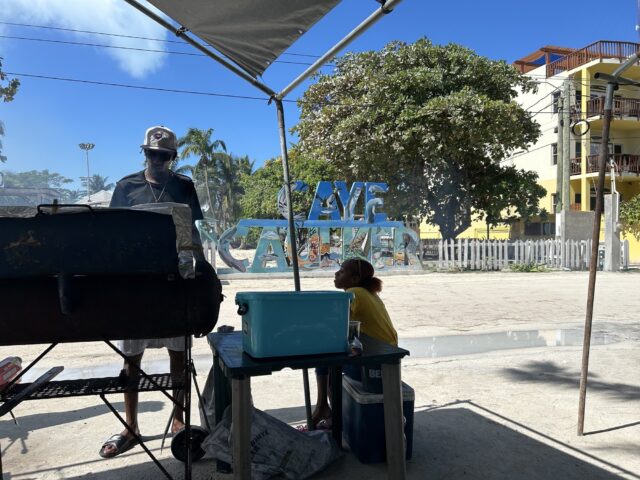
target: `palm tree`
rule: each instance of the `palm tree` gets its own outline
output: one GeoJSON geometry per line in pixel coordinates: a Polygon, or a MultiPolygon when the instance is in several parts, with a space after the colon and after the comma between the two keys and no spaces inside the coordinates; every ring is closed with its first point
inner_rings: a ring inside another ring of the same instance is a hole
{"type": "Polygon", "coordinates": [[[204,183],[209,207],[212,211],[217,205],[213,202],[210,190],[209,177],[210,169],[215,166],[215,161],[214,154],[220,151],[226,152],[226,144],[221,140],[211,140],[214,130],[211,128],[204,130],[193,128],[189,128],[186,135],[178,140],[178,147],[182,149],[180,156],[181,161],[193,155],[198,157],[198,161],[195,166],[186,165],[177,170],[189,171],[194,175],[194,180],[197,173],[202,173],[204,177],[204,183]]]}
{"type": "Polygon", "coordinates": [[[239,199],[244,192],[240,181],[243,175],[250,175],[253,168],[253,161],[250,161],[248,157],[239,157],[222,153],[215,154],[215,163],[218,181],[219,181],[218,200],[222,207],[222,223],[225,228],[239,218],[241,208],[239,199]]]}
{"type": "Polygon", "coordinates": [[[89,189],[91,193],[95,193],[104,190],[112,190],[116,185],[112,182],[107,184],[108,176],[102,176],[98,174],[93,174],[89,179],[89,189]]]}

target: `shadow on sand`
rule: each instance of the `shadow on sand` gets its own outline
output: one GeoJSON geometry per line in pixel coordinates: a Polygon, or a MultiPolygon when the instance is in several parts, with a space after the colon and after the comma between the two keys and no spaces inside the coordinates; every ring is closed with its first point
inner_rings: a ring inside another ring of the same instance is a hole
{"type": "MultiPolygon", "coordinates": [[[[611,480],[622,478],[614,472],[625,473],[627,478],[640,478],[637,474],[625,470],[585,452],[564,444],[469,401],[462,401],[449,405],[415,412],[413,457],[408,463],[408,479],[459,479],[464,478],[487,479],[541,479],[560,478],[564,480],[600,479],[611,480]]],[[[387,478],[386,464],[364,465],[349,453],[313,478],[334,479],[344,478],[373,480],[387,478]]],[[[63,478],[74,479],[118,480],[122,478],[151,479],[164,478],[153,462],[127,466],[118,465],[119,459],[108,462],[108,471],[95,471],[76,476],[71,471],[63,478]]],[[[214,461],[206,458],[194,465],[193,479],[232,478],[216,474],[214,461]]],[[[304,416],[303,406],[285,409],[269,410],[269,413],[285,421],[300,421],[304,416]]],[[[165,452],[161,462],[175,478],[183,478],[184,466],[165,452]]],[[[58,464],[55,468],[21,472],[19,476],[6,478],[42,478],[44,471],[56,470],[64,472],[65,465],[58,464]]],[[[140,448],[124,455],[143,455],[140,448]]]]}
{"type": "MultiPolygon", "coordinates": [[[[514,381],[522,382],[551,384],[573,390],[578,390],[580,381],[580,371],[560,366],[553,362],[549,361],[531,361],[526,364],[524,368],[508,368],[503,370],[506,376],[514,381]]],[[[589,391],[597,392],[606,395],[615,400],[631,401],[640,399],[640,386],[617,382],[608,382],[601,379],[598,375],[589,373],[588,387],[589,391]]]]}

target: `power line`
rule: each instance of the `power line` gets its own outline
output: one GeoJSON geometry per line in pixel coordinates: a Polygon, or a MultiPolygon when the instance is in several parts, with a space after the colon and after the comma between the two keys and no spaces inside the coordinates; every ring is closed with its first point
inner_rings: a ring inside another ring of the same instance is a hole
{"type": "MultiPolygon", "coordinates": [[[[13,22],[0,21],[0,24],[13,26],[33,28],[53,30],[98,35],[143,40],[186,45],[185,41],[154,38],[147,37],[110,33],[93,31],[67,28],[41,25],[28,24],[13,22]]],[[[282,53],[285,55],[313,58],[320,58],[320,55],[316,55],[296,53],[282,53]]]]}
{"type": "MultiPolygon", "coordinates": [[[[211,92],[165,88],[161,87],[153,87],[110,82],[98,81],[41,75],[13,72],[3,72],[11,76],[68,82],[104,86],[145,90],[148,91],[155,91],[169,93],[185,94],[203,96],[207,96],[227,98],[249,100],[256,100],[268,102],[270,99],[267,97],[262,97],[211,92]]],[[[358,104],[345,104],[326,102],[322,106],[330,106],[355,107],[361,108],[368,107],[379,107],[379,105],[362,103],[358,104]]],[[[306,102],[302,100],[283,99],[282,102],[293,103],[300,103],[304,104],[313,102],[306,102]]]]}
{"type": "MultiPolygon", "coordinates": [[[[239,95],[196,91],[143,86],[108,82],[96,81],[59,77],[11,72],[4,72],[8,75],[19,77],[23,77],[70,82],[106,86],[154,91],[173,93],[187,94],[205,96],[209,96],[238,99],[268,101],[268,97],[260,97],[239,95]]],[[[294,100],[290,100],[284,99],[285,102],[297,102],[294,100]]]]}
{"type": "MultiPolygon", "coordinates": [[[[28,41],[49,43],[80,46],[86,46],[134,51],[166,54],[201,57],[208,58],[207,55],[193,52],[185,52],[151,49],[135,47],[130,47],[111,45],[83,42],[79,42],[58,40],[16,36],[0,35],[0,38],[28,41]]],[[[274,60],[274,63],[278,63],[300,65],[308,66],[312,65],[311,63],[279,60],[274,60]]],[[[326,64],[322,67],[333,66],[333,64],[326,64]]]]}

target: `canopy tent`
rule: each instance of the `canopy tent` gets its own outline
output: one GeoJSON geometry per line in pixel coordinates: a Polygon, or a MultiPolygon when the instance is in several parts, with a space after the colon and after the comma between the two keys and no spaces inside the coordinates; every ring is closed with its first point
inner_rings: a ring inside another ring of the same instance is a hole
{"type": "Polygon", "coordinates": [[[267,2],[260,0],[218,0],[214,2],[210,0],[184,0],[177,2],[170,0],[150,0],[148,1],[188,30],[200,38],[230,59],[255,78],[260,75],[272,64],[275,59],[337,4],[340,0],[298,0],[294,2],[285,0],[271,0],[267,2]]]}
{"type": "MultiPolygon", "coordinates": [[[[256,77],[263,72],[274,59],[291,45],[312,26],[337,5],[338,0],[274,0],[267,2],[255,0],[183,0],[179,3],[166,0],[147,0],[181,26],[177,27],[136,0],[124,0],[128,3],[222,65],[267,94],[276,106],[281,148],[285,191],[288,208],[289,239],[292,252],[297,252],[294,217],[292,208],[284,112],[282,99],[303,81],[314,73],[325,63],[396,6],[402,0],[371,0],[381,5],[372,14],[278,93],[260,81],[256,77]],[[201,42],[191,36],[188,31],[200,36],[206,42],[201,42]],[[210,47],[218,49],[225,57],[213,51],[210,47]]],[[[292,253],[292,262],[295,290],[300,291],[298,256],[292,253]]]]}
{"type": "MultiPolygon", "coordinates": [[[[291,196],[283,99],[297,86],[382,17],[390,12],[402,0],[370,0],[379,5],[373,13],[278,93],[257,79],[273,62],[277,57],[338,4],[339,0],[208,0],[146,0],[181,26],[177,27],[136,0],[124,0],[131,5],[237,75],[267,94],[276,107],[279,131],[288,219],[288,233],[295,289],[300,291],[300,283],[294,217],[291,196]],[[198,37],[202,42],[191,36],[189,32],[198,37]]],[[[307,424],[312,429],[308,371],[304,369],[304,387],[307,424]]],[[[405,462],[393,462],[390,457],[388,465],[402,465],[401,469],[389,472],[391,478],[401,480],[406,477],[405,462]]],[[[242,465],[238,478],[247,473],[248,465],[242,465]]]]}

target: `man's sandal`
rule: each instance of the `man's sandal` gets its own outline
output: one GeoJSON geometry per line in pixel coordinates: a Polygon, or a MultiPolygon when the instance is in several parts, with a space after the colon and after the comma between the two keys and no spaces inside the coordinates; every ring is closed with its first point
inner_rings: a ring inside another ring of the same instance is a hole
{"type": "Polygon", "coordinates": [[[121,454],[129,450],[138,443],[137,439],[133,436],[127,437],[121,434],[115,434],[108,439],[102,446],[98,454],[103,458],[112,458],[121,454]],[[112,451],[107,454],[107,447],[113,447],[112,451]]]}

